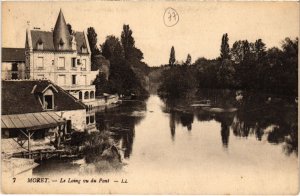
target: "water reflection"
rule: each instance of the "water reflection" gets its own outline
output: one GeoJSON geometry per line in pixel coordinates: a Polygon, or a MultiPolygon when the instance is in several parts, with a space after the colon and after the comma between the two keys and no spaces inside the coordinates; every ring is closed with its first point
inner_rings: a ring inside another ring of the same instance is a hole
{"type": "Polygon", "coordinates": [[[135,126],[139,124],[145,115],[145,111],[147,110],[146,106],[145,101],[129,101],[125,102],[118,107],[112,108],[107,110],[96,112],[96,126],[99,131],[109,131],[114,142],[118,147],[122,150],[124,158],[129,158],[132,152],[135,134],[135,126]]]}
{"type": "Polygon", "coordinates": [[[297,111],[297,106],[294,102],[289,102],[289,98],[284,97],[276,98],[276,102],[271,103],[267,101],[268,95],[248,93],[241,104],[235,100],[235,94],[233,91],[223,90],[207,90],[202,92],[199,92],[197,96],[193,98],[177,100],[163,100],[166,105],[162,108],[162,112],[169,113],[171,137],[173,141],[175,137],[176,124],[180,124],[182,127],[186,127],[188,131],[192,131],[192,125],[194,121],[194,116],[196,116],[197,121],[201,122],[214,120],[220,123],[220,132],[222,144],[224,148],[228,148],[229,142],[230,130],[232,130],[234,136],[246,138],[253,135],[259,141],[261,141],[265,135],[267,142],[274,144],[284,144],[283,148],[284,152],[288,155],[292,153],[298,154],[298,125],[297,120],[298,116],[297,111]],[[201,107],[192,107],[191,104],[196,101],[201,99],[204,100],[206,99],[211,100],[212,106],[215,110],[211,110],[201,107]],[[230,108],[236,108],[234,110],[230,108]],[[230,110],[225,110],[229,108],[230,110]]]}

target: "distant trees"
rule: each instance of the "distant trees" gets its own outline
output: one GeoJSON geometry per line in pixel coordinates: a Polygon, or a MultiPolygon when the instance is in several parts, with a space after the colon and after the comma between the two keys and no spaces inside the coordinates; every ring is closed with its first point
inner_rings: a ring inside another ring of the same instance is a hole
{"type": "MultiPolygon", "coordinates": [[[[159,89],[160,94],[171,94],[176,97],[180,96],[179,94],[187,93],[187,89],[192,89],[194,86],[196,89],[205,88],[241,89],[255,91],[261,91],[273,93],[297,96],[298,92],[298,38],[294,39],[286,38],[282,41],[281,48],[275,47],[268,49],[263,41],[259,39],[252,43],[247,40],[238,40],[234,42],[231,49],[228,43],[229,39],[226,33],[222,37],[220,51],[220,56],[216,59],[211,60],[203,58],[199,58],[194,63],[189,66],[175,66],[175,51],[173,46],[171,49],[169,65],[172,69],[164,69],[161,79],[162,82],[159,89]],[[189,85],[193,83],[194,81],[194,85],[189,85]]],[[[183,65],[189,64],[190,60],[189,54],[183,65]]]]}
{"type": "Polygon", "coordinates": [[[230,59],[230,50],[228,42],[229,41],[228,34],[226,33],[224,34],[223,34],[221,43],[220,56],[221,60],[228,59],[230,59]]]}
{"type": "Polygon", "coordinates": [[[187,58],[185,62],[180,65],[181,64],[174,63],[176,62],[175,55],[175,50],[173,46],[172,46],[169,60],[168,69],[166,69],[162,72],[161,77],[161,84],[158,89],[158,93],[163,96],[170,97],[183,97],[187,95],[191,92],[197,87],[196,85],[196,81],[193,73],[193,69],[188,68],[191,64],[191,57],[188,53],[187,58]]]}
{"type": "Polygon", "coordinates": [[[187,56],[186,62],[185,60],[185,64],[186,66],[190,66],[192,61],[191,55],[189,53],[187,56]]]}
{"type": "Polygon", "coordinates": [[[175,63],[176,60],[175,55],[175,50],[173,45],[171,48],[169,60],[169,62],[170,67],[173,67],[175,63]]]}
{"type": "Polygon", "coordinates": [[[222,36],[222,37],[220,53],[220,65],[217,74],[217,79],[219,86],[220,87],[224,88],[225,87],[230,87],[234,86],[234,78],[235,70],[232,63],[231,59],[230,50],[228,42],[229,40],[228,35],[227,33],[222,36]]]}

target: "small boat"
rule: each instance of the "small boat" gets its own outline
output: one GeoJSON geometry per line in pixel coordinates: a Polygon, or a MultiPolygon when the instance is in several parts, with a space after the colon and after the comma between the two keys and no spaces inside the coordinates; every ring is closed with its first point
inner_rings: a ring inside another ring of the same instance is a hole
{"type": "Polygon", "coordinates": [[[203,110],[213,113],[228,113],[235,112],[239,109],[235,108],[225,108],[227,109],[223,108],[203,108],[203,110]]]}
{"type": "Polygon", "coordinates": [[[196,101],[192,104],[189,106],[194,107],[211,107],[211,101],[209,100],[203,100],[199,101],[196,101]]]}

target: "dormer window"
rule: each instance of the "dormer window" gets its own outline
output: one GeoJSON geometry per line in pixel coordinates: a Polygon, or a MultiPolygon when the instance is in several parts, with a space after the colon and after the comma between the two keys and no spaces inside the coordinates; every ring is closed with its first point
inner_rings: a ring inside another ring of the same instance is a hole
{"type": "Polygon", "coordinates": [[[59,49],[63,49],[64,44],[65,44],[63,40],[61,39],[60,38],[59,45],[59,49]]]}
{"type": "Polygon", "coordinates": [[[84,42],[81,47],[81,52],[83,53],[87,53],[87,48],[84,42]]]}
{"type": "Polygon", "coordinates": [[[37,49],[39,50],[43,50],[43,42],[41,38],[37,41],[37,49]]]}
{"type": "Polygon", "coordinates": [[[54,108],[54,95],[52,90],[50,89],[48,89],[44,92],[43,97],[43,106],[45,110],[53,110],[54,108]]]}

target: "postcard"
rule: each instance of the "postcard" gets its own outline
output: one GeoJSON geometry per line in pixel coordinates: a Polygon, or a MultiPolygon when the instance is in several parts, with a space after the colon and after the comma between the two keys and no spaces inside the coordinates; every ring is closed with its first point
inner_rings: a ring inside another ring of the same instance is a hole
{"type": "Polygon", "coordinates": [[[299,194],[298,140],[298,66],[299,2],[163,1],[37,1],[33,2],[19,1],[2,2],[1,131],[1,191],[7,194],[199,194],[299,194]]]}

